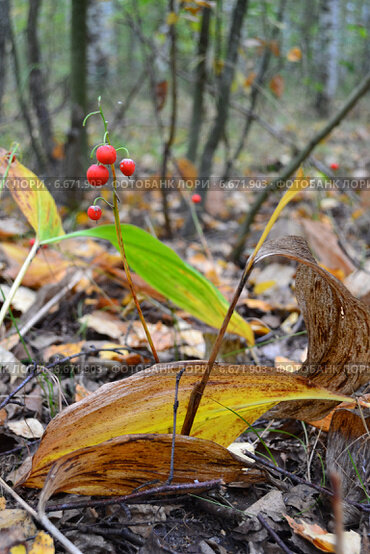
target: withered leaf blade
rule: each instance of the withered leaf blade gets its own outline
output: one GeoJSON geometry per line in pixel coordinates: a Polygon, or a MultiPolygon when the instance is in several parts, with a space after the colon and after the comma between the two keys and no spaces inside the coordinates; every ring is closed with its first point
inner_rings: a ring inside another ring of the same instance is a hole
{"type": "MultiPolygon", "coordinates": [[[[181,369],[186,369],[179,383],[177,422],[177,432],[180,433],[192,389],[205,370],[207,361],[188,361],[169,364],[159,364],[120,381],[104,385],[94,393],[67,408],[52,420],[46,430],[32,463],[32,475],[41,470],[45,476],[55,460],[68,453],[84,447],[92,446],[121,435],[144,433],[171,433],[173,424],[173,407],[176,376],[181,369]]],[[[274,368],[225,364],[216,364],[201,403],[193,426],[192,435],[227,446],[261,415],[282,399],[312,398],[346,400],[346,396],[334,395],[303,378],[274,368]]]]}
{"type": "MultiPolygon", "coordinates": [[[[370,310],[364,303],[354,297],[343,284],[327,271],[318,265],[310,252],[306,241],[300,237],[288,236],[266,242],[257,255],[256,262],[271,256],[280,255],[299,262],[296,279],[296,295],[308,332],[308,355],[299,372],[302,376],[306,376],[314,383],[330,390],[344,394],[351,394],[368,381],[370,376],[370,310]]],[[[275,417],[291,417],[304,420],[315,420],[323,417],[337,404],[329,401],[317,402],[298,401],[280,404],[270,412],[275,417]]]]}
{"type": "MultiPolygon", "coordinates": [[[[54,463],[46,479],[41,499],[44,503],[53,493],[64,492],[87,495],[123,495],[131,493],[137,487],[156,480],[156,485],[165,484],[169,477],[172,435],[166,434],[140,434],[117,437],[95,446],[80,449],[65,455],[54,463]]],[[[210,441],[180,435],[176,437],[174,460],[174,476],[172,484],[187,483],[193,482],[197,485],[207,480],[220,479],[226,484],[235,481],[252,482],[264,480],[263,474],[258,470],[253,469],[245,471],[245,464],[225,448],[210,441]]],[[[42,487],[46,476],[45,470],[41,469],[30,477],[24,484],[31,487],[42,487]]]]}

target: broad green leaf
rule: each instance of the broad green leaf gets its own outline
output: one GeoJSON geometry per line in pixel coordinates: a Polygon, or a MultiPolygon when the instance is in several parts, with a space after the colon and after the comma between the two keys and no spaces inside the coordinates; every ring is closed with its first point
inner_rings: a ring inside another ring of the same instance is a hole
{"type": "MultiPolygon", "coordinates": [[[[14,199],[36,233],[40,241],[63,235],[64,232],[59,214],[54,200],[44,183],[32,172],[16,160],[10,167],[7,178],[7,187],[10,191],[14,199]]],[[[7,166],[6,151],[0,147],[0,176],[5,174],[7,166]]]]}
{"type": "MultiPolygon", "coordinates": [[[[185,361],[166,364],[158,364],[120,381],[103,385],[94,393],[67,408],[54,418],[48,426],[33,460],[31,476],[44,479],[52,463],[64,455],[82,448],[95,445],[122,435],[149,433],[170,433],[173,426],[173,407],[176,376],[181,369],[186,368],[179,385],[177,420],[177,432],[180,433],[193,386],[202,375],[207,365],[207,361],[185,361]]],[[[191,435],[199,438],[211,440],[225,447],[235,440],[249,425],[245,422],[251,423],[281,400],[312,399],[345,401],[347,397],[315,386],[306,378],[273,368],[225,364],[215,364],[211,379],[208,383],[196,416],[191,435]]]]}
{"type": "MultiPolygon", "coordinates": [[[[215,286],[202,275],[179,257],[173,250],[145,231],[135,226],[128,224],[121,225],[127,259],[131,268],[155,289],[174,303],[208,325],[218,328],[221,326],[228,309],[228,302],[215,286]]],[[[76,232],[43,242],[50,243],[67,238],[82,237],[93,237],[108,240],[119,250],[115,229],[115,225],[104,225],[86,230],[76,232]]],[[[245,337],[249,345],[254,345],[254,335],[250,326],[236,311],[232,317],[228,330],[232,333],[245,337]]]]}

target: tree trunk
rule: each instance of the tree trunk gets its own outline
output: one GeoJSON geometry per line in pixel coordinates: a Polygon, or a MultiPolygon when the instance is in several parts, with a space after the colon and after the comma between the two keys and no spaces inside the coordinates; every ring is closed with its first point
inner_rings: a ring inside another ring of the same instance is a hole
{"type": "Polygon", "coordinates": [[[48,161],[53,163],[55,161],[53,157],[53,136],[52,125],[49,111],[47,105],[47,98],[44,75],[41,70],[42,65],[38,37],[38,32],[39,16],[42,0],[29,0],[29,6],[27,32],[27,53],[30,70],[29,77],[29,92],[37,118],[39,125],[39,131],[43,147],[45,151],[48,161]]]}
{"type": "Polygon", "coordinates": [[[193,101],[191,124],[190,123],[189,141],[187,155],[188,159],[194,162],[196,158],[203,118],[204,102],[204,94],[206,83],[207,73],[206,66],[209,41],[209,31],[211,15],[211,8],[203,7],[201,27],[199,38],[197,54],[196,79],[194,84],[193,101]]]}
{"type": "MultiPolygon", "coordinates": [[[[264,83],[266,73],[268,69],[272,53],[271,49],[268,44],[266,44],[256,77],[252,85],[250,100],[249,112],[246,118],[243,130],[240,137],[238,144],[234,152],[226,162],[222,178],[224,180],[228,179],[232,171],[235,162],[239,157],[244,148],[250,131],[254,121],[254,112],[256,108],[259,95],[264,83]]],[[[280,0],[277,16],[277,22],[281,24],[287,0],[280,0]]],[[[280,31],[281,25],[275,25],[271,34],[269,42],[277,41],[280,31]]]]}
{"type": "MultiPolygon", "coordinates": [[[[202,155],[199,174],[200,179],[208,179],[210,176],[214,156],[218,145],[224,133],[228,116],[230,95],[238,54],[242,27],[248,4],[248,0],[236,0],[233,10],[229,33],[227,51],[224,68],[219,81],[218,95],[216,104],[217,112],[213,125],[211,127],[202,155]]],[[[206,197],[203,190],[203,197],[206,197]]]]}
{"type": "Polygon", "coordinates": [[[6,77],[7,60],[6,51],[8,32],[9,22],[9,10],[10,12],[9,0],[0,0],[0,119],[1,121],[2,109],[2,102],[5,89],[6,77]]]}
{"type": "Polygon", "coordinates": [[[18,51],[13,29],[11,17],[8,21],[8,35],[11,46],[11,54],[13,61],[13,71],[16,88],[16,93],[21,113],[25,124],[29,134],[31,145],[36,157],[38,166],[38,171],[42,173],[46,168],[46,161],[44,157],[44,153],[40,145],[37,137],[34,131],[32,120],[27,101],[24,96],[23,86],[20,67],[18,51]]]}
{"type": "Polygon", "coordinates": [[[328,99],[330,103],[334,99],[338,84],[339,51],[339,41],[340,9],[340,0],[328,0],[329,10],[330,28],[328,29],[329,35],[328,62],[328,74],[326,86],[328,99]]]}
{"type": "Polygon", "coordinates": [[[66,177],[76,179],[83,178],[86,169],[86,165],[88,158],[86,129],[82,126],[83,120],[87,112],[87,92],[86,83],[87,53],[87,18],[88,0],[72,0],[71,27],[71,67],[70,78],[71,100],[71,126],[68,137],[66,147],[66,177]]]}
{"type": "Polygon", "coordinates": [[[320,0],[319,11],[319,31],[317,45],[318,49],[317,53],[318,81],[320,88],[317,94],[315,106],[319,115],[326,118],[329,115],[332,101],[335,94],[338,82],[339,41],[339,18],[340,0],[320,0]]]}

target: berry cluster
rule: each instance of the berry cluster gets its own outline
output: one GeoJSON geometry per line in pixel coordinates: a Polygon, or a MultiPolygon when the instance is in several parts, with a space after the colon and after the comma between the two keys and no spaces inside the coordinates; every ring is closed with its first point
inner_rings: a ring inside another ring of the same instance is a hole
{"type": "MultiPolygon", "coordinates": [[[[106,165],[112,165],[116,162],[117,156],[117,152],[115,148],[107,143],[98,147],[96,151],[96,156],[98,164],[94,164],[89,167],[87,171],[87,180],[92,186],[99,187],[107,183],[109,179],[109,172],[106,165]]],[[[125,158],[120,163],[120,171],[126,176],[131,176],[135,170],[135,162],[131,159],[125,158]]],[[[99,220],[102,214],[102,209],[98,206],[93,205],[88,208],[87,213],[89,218],[95,221],[99,220]]]]}

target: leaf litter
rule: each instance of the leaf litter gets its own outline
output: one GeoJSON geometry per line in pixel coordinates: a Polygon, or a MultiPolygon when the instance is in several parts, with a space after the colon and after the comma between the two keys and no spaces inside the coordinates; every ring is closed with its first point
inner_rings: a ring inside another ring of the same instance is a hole
{"type": "MultiPolygon", "coordinates": [[[[299,296],[298,284],[300,279],[303,284],[307,278],[311,283],[302,295],[303,297],[303,302],[307,302],[303,310],[302,300],[299,301],[300,307],[306,315],[305,318],[309,333],[309,348],[308,357],[304,365],[304,371],[298,370],[304,378],[309,377],[312,381],[324,386],[325,380],[322,375],[330,365],[332,360],[342,368],[354,363],[359,362],[364,365],[368,364],[368,359],[365,355],[368,350],[368,344],[366,341],[366,337],[362,331],[363,327],[362,321],[367,321],[366,318],[369,316],[361,315],[368,312],[362,312],[363,308],[362,304],[358,304],[351,296],[350,302],[346,294],[335,279],[331,277],[327,277],[327,272],[323,270],[323,273],[319,273],[321,279],[317,277],[318,274],[315,268],[315,272],[311,272],[306,269],[301,269],[301,264],[297,273],[297,296],[299,296]],[[330,326],[328,325],[329,328],[324,327],[323,333],[329,338],[329,348],[326,350],[323,344],[325,341],[319,338],[323,339],[312,329],[317,322],[317,321],[324,322],[324,318],[329,314],[329,318],[333,318],[333,327],[337,330],[338,338],[336,341],[334,330],[330,335],[330,326]],[[342,314],[341,307],[345,312],[346,322],[347,320],[347,315],[352,313],[354,316],[349,318],[350,323],[349,326],[350,331],[348,337],[348,343],[351,342],[351,347],[345,345],[340,343],[341,338],[345,332],[346,324],[340,325],[342,314]],[[317,282],[320,282],[319,292],[316,292],[315,301],[319,304],[320,309],[315,324],[315,318],[313,312],[312,306],[308,305],[307,298],[312,298],[312,294],[317,282]],[[331,303],[334,299],[335,310],[325,310],[321,303],[323,302],[323,298],[328,299],[329,297],[331,303]],[[360,308],[359,326],[356,329],[359,334],[357,339],[353,330],[353,333],[350,329],[354,326],[356,319],[355,315],[360,308]],[[340,347],[340,351],[336,357],[335,351],[340,347]],[[362,340],[363,345],[363,349],[360,348],[359,344],[362,340]],[[354,359],[354,355],[358,353],[359,357],[360,358],[354,359]],[[321,344],[321,347],[317,346],[321,344]]],[[[282,454],[283,458],[279,457],[278,459],[280,464],[285,460],[288,468],[294,469],[298,470],[298,466],[294,459],[298,458],[300,465],[304,459],[301,455],[297,458],[297,445],[299,442],[295,438],[279,433],[284,430],[281,424],[279,426],[279,421],[268,422],[263,415],[258,426],[267,427],[267,430],[263,432],[263,440],[266,444],[266,446],[273,444],[277,444],[277,437],[284,437],[284,445],[282,449],[282,454]]],[[[220,487],[217,499],[209,493],[204,493],[203,496],[208,498],[208,503],[215,502],[224,505],[229,503],[229,499],[231,499],[235,509],[241,509],[241,511],[248,511],[248,507],[246,504],[252,506],[253,502],[250,502],[249,497],[252,493],[253,487],[239,489],[220,487]],[[246,491],[244,492],[236,492],[238,491],[246,491]],[[236,491],[231,493],[230,491],[236,491]]],[[[288,411],[284,411],[284,407],[290,409],[293,413],[293,417],[302,417],[302,413],[307,422],[309,417],[313,415],[317,418],[322,415],[322,412],[327,413],[333,406],[339,404],[339,400],[333,404],[332,402],[327,404],[320,401],[319,408],[320,414],[316,413],[312,414],[314,406],[318,403],[310,402],[310,409],[308,409],[308,404],[297,403],[293,404],[285,402],[274,407],[278,415],[275,417],[283,418],[288,415],[288,411]],[[325,410],[322,408],[324,403],[325,410]],[[292,409],[288,407],[292,405],[292,409]]],[[[339,394],[343,393],[350,395],[364,384],[365,384],[368,379],[366,376],[366,367],[365,369],[365,375],[359,378],[359,375],[354,376],[349,371],[348,378],[344,381],[340,381],[337,375],[332,375],[330,379],[331,385],[328,387],[335,395],[339,390],[339,394]]],[[[221,523],[215,519],[210,520],[209,516],[205,517],[204,513],[194,510],[194,506],[190,508],[189,500],[183,499],[179,504],[184,508],[188,507],[196,517],[200,518],[201,524],[206,531],[211,520],[212,522],[213,529],[209,528],[209,537],[217,535],[221,538],[223,535],[222,531],[226,526],[225,521],[221,523]]],[[[288,315],[289,311],[288,307],[281,298],[275,296],[268,300],[271,304],[275,304],[274,313],[279,315],[277,316],[281,318],[284,313],[288,315]]],[[[61,343],[65,342],[65,344],[72,343],[74,342],[69,339],[73,338],[75,342],[77,342],[75,333],[78,328],[76,324],[73,329],[68,332],[70,333],[64,331],[64,337],[62,329],[57,330],[60,337],[61,343]]],[[[232,543],[233,545],[231,552],[237,551],[237,545],[243,545],[247,541],[248,543],[248,533],[246,530],[245,534],[239,534],[238,539],[228,539],[225,544],[229,544],[229,550],[232,543]]],[[[157,536],[162,534],[162,529],[165,529],[171,520],[177,514],[179,509],[177,505],[173,504],[175,506],[171,513],[170,509],[167,516],[167,522],[163,522],[162,527],[157,527],[157,536]]],[[[244,316],[247,312],[248,315],[253,314],[258,316],[263,315],[262,307],[266,308],[268,306],[255,305],[252,307],[245,308],[245,312],[241,311],[244,316]]],[[[168,446],[167,448],[167,464],[158,462],[162,472],[161,476],[162,481],[167,479],[169,466],[168,446]],[[164,467],[166,471],[162,471],[164,467]]],[[[101,329],[95,330],[90,328],[84,336],[101,340],[102,336],[101,329]]],[[[320,519],[319,512],[314,509],[311,512],[311,517],[316,518],[310,521],[313,523],[319,522],[323,529],[326,528],[325,522],[320,519]]],[[[143,454],[145,460],[145,455],[148,454],[148,459],[150,463],[157,455],[158,449],[151,450],[148,446],[148,452],[143,454]],[[150,458],[151,451],[152,453],[150,458]]],[[[255,425],[252,429],[243,422],[244,428],[247,427],[248,432],[244,436],[254,438],[259,441],[254,432],[255,425]]],[[[143,344],[139,344],[139,342],[134,343],[133,348],[137,348],[141,355],[145,355],[145,349],[143,344]]],[[[297,253],[294,249],[287,252],[289,249],[289,244],[283,253],[292,259],[297,253]]],[[[272,474],[268,478],[266,473],[264,473],[263,481],[271,478],[270,484],[265,486],[275,486],[276,481],[272,474]]],[[[276,530],[281,533],[281,529],[285,528],[285,537],[287,537],[287,527],[284,527],[284,523],[276,522],[276,530]]],[[[297,509],[287,505],[287,510],[290,515],[296,519],[296,515],[297,509]]],[[[313,442],[316,431],[312,428],[308,427],[309,440],[313,442]]],[[[171,393],[172,391],[171,401],[168,399],[169,408],[169,412],[172,413],[174,386],[172,386],[171,393]]],[[[313,468],[315,471],[315,476],[320,475],[320,466],[313,462],[313,468]]],[[[83,469],[83,457],[79,458],[77,456],[76,460],[78,460],[81,465],[81,474],[83,469]]],[[[202,444],[200,451],[203,451],[203,442],[207,442],[208,439],[192,439],[195,440],[199,440],[202,444]]],[[[68,465],[68,459],[59,458],[61,465],[64,463],[68,465]]],[[[291,429],[296,436],[300,436],[300,432],[295,428],[291,429]]],[[[248,299],[246,297],[244,302],[242,299],[241,305],[247,306],[248,299]]],[[[62,378],[66,384],[67,383],[66,374],[62,372],[62,378]]],[[[124,435],[122,434],[116,439],[108,439],[111,440],[116,440],[119,442],[124,435]]],[[[171,429],[170,415],[168,417],[169,422],[167,431],[171,429]]],[[[114,517],[118,517],[119,511],[113,510],[114,517]]],[[[176,545],[174,538],[170,538],[170,544],[176,545]]],[[[53,317],[51,313],[48,317],[47,321],[51,322],[53,317]]],[[[47,414],[44,412],[43,418],[46,418],[42,420],[47,422],[47,414]]],[[[261,483],[262,490],[268,491],[263,483],[261,483]]],[[[235,418],[235,422],[240,418],[234,414],[230,414],[235,418]]],[[[319,454],[320,450],[318,443],[315,449],[319,454]]],[[[128,335],[126,336],[130,336],[131,330],[127,325],[128,335]]],[[[98,340],[90,340],[90,344],[95,344],[98,340]]],[[[181,461],[186,465],[186,455],[181,461]]],[[[318,495],[313,495],[314,505],[318,495]]],[[[133,410],[137,409],[138,403],[134,404],[133,410]]],[[[148,413],[144,413],[144,418],[148,419],[148,413]]],[[[366,436],[366,432],[362,429],[361,434],[366,436]]],[[[268,533],[266,533],[264,540],[268,540],[268,533]]],[[[309,266],[308,257],[304,262],[309,266]]],[[[293,343],[294,339],[286,339],[284,343],[288,340],[293,343]]],[[[321,455],[325,458],[325,452],[321,451],[321,455]]],[[[314,455],[314,460],[318,461],[320,459],[314,455]]],[[[135,526],[131,526],[131,531],[134,532],[135,526]]],[[[103,447],[105,441],[98,443],[103,447]]],[[[86,382],[89,388],[90,378],[86,382]]],[[[219,408],[225,410],[225,406],[219,406],[219,408]]],[[[356,467],[360,465],[360,463],[355,461],[356,467]]],[[[86,359],[90,358],[88,352],[86,355],[86,359]]],[[[296,344],[300,344],[298,338],[296,340],[296,344]]],[[[170,435],[168,435],[168,443],[170,443],[170,435]]],[[[266,454],[266,450],[262,447],[262,451],[266,454]]],[[[283,486],[283,482],[279,482],[279,486],[283,486]]],[[[281,245],[278,245],[279,248],[284,250],[281,245]]],[[[358,440],[358,436],[352,439],[354,440],[358,440]]],[[[105,336],[110,340],[109,334],[105,336]]],[[[194,322],[190,320],[190,323],[194,325],[194,322]]],[[[173,372],[173,377],[177,372],[173,372]]],[[[366,406],[361,407],[366,410],[366,406]]],[[[145,440],[143,436],[139,438],[145,440]]],[[[88,449],[93,447],[83,447],[88,449]]],[[[274,454],[274,449],[270,451],[274,454]]],[[[236,477],[240,480],[240,475],[236,477]]],[[[303,516],[298,516],[299,520],[303,516]]],[[[80,350],[78,346],[76,351],[80,350]]],[[[260,350],[257,346],[257,352],[260,350]]],[[[259,542],[256,538],[256,544],[259,542]]],[[[46,325],[50,327],[50,323],[46,325]]],[[[60,344],[61,348],[64,344],[60,344]]],[[[344,440],[348,440],[347,436],[344,440]]],[[[248,471],[252,471],[250,467],[248,471]]],[[[258,537],[256,533],[254,537],[258,537]]],[[[146,366],[151,365],[147,363],[146,366]]],[[[150,407],[148,411],[150,414],[150,407]]],[[[267,520],[271,523],[270,519],[267,520]]],[[[259,449],[261,452],[261,447],[259,449]]],[[[145,463],[143,463],[144,468],[145,463]]]]}

